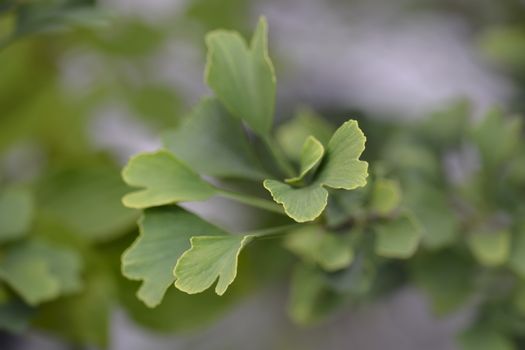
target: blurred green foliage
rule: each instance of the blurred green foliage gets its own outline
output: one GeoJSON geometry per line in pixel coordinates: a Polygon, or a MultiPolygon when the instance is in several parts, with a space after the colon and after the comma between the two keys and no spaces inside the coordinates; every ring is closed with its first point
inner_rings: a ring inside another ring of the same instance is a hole
{"type": "MultiPolygon", "coordinates": [[[[303,325],[314,324],[356,305],[373,301],[406,284],[413,284],[428,296],[434,312],[441,316],[467,308],[475,310],[471,326],[457,337],[463,349],[519,349],[524,345],[525,289],[525,204],[525,147],[521,117],[510,117],[496,108],[478,121],[473,120],[468,102],[460,101],[417,122],[407,123],[361,118],[359,125],[368,137],[364,158],[372,165],[370,184],[356,192],[331,191],[324,222],[314,231],[292,232],[283,240],[266,240],[247,247],[240,257],[237,280],[222,298],[209,291],[191,296],[170,287],[160,305],[151,310],[135,296],[140,284],[121,276],[121,255],[139,234],[135,224],[140,214],[121,205],[121,196],[130,190],[120,179],[121,158],[93,141],[94,118],[100,109],[113,104],[124,106],[138,122],[165,136],[164,145],[200,173],[212,176],[247,174],[252,179],[265,178],[264,165],[246,168],[245,161],[254,158],[247,148],[236,143],[244,129],[211,127],[205,141],[195,137],[213,108],[217,126],[224,126],[224,114],[212,99],[207,107],[183,117],[190,105],[184,93],[160,79],[146,62],[174,40],[194,42],[204,52],[203,32],[222,26],[247,32],[249,1],[194,1],[164,23],[150,23],[137,18],[116,16],[94,6],[94,1],[27,1],[7,0],[0,3],[0,232],[0,329],[21,334],[31,328],[42,329],[74,344],[108,346],[111,314],[120,307],[141,326],[164,332],[181,332],[212,323],[243,297],[285,276],[290,281],[288,311],[292,320],[303,325]],[[64,59],[78,53],[91,55],[96,63],[82,68],[89,83],[73,89],[64,78],[64,59]],[[413,213],[393,229],[382,221],[370,226],[370,220],[405,210],[413,213]],[[216,174],[218,156],[203,164],[206,149],[212,147],[219,155],[238,150],[216,174]],[[408,226],[421,229],[421,242],[406,236],[408,226]],[[463,165],[457,176],[448,169],[451,157],[463,165]],[[398,250],[395,245],[405,238],[407,243],[398,250]],[[383,256],[409,256],[403,261],[383,256]],[[470,165],[469,157],[478,160],[470,165]]],[[[454,8],[475,24],[480,50],[499,69],[516,81],[518,96],[511,109],[523,112],[525,49],[524,11],[514,1],[476,5],[428,1],[421,7],[454,8]]],[[[334,106],[325,119],[305,107],[275,129],[277,142],[287,157],[298,160],[304,139],[311,134],[326,145],[338,124],[333,122],[343,113],[334,106]]],[[[253,223],[272,224],[282,219],[260,216],[253,223]]],[[[248,138],[258,154],[265,154],[264,146],[248,138]]],[[[239,181],[231,187],[247,187],[239,181]]]]}

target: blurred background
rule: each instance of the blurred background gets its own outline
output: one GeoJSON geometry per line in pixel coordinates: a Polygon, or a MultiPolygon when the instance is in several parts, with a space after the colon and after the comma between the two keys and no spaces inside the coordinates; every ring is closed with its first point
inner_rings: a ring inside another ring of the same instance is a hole
{"type": "MultiPolygon", "coordinates": [[[[479,118],[494,104],[517,115],[525,110],[525,1],[519,0],[162,0],[36,1],[42,8],[27,10],[22,18],[8,8],[18,1],[0,0],[0,31],[5,39],[0,50],[0,186],[22,185],[31,189],[36,205],[31,234],[75,248],[85,263],[88,294],[45,303],[37,311],[36,325],[15,336],[8,332],[0,334],[0,349],[135,349],[400,349],[456,350],[455,335],[473,316],[468,306],[442,317],[435,316],[426,297],[414,287],[406,286],[371,304],[342,310],[322,323],[304,328],[293,324],[285,312],[288,292],[286,271],[248,293],[220,300],[208,294],[194,302],[176,295],[151,312],[133,297],[138,284],[119,277],[119,256],[136,236],[137,212],[120,207],[120,196],[127,191],[118,172],[132,154],[159,148],[161,131],[176,127],[202,95],[210,94],[203,81],[206,50],[203,37],[209,30],[228,27],[249,36],[260,14],[268,17],[270,52],[278,77],[277,121],[287,121],[299,106],[307,106],[333,121],[355,116],[381,122],[412,123],[458,103],[469,103],[473,118],[479,118]]],[[[250,225],[250,213],[238,215],[243,208],[217,201],[189,207],[225,227],[235,227],[237,231],[250,225]]]]}

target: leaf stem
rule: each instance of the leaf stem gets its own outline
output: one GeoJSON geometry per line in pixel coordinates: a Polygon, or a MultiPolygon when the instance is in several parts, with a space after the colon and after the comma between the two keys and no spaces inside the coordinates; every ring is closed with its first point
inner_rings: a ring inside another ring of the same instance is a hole
{"type": "Polygon", "coordinates": [[[248,232],[242,233],[246,235],[256,236],[257,239],[269,238],[273,238],[274,236],[278,236],[284,233],[285,233],[291,229],[304,225],[305,224],[298,223],[295,223],[291,224],[285,225],[264,229],[256,230],[248,232]]]}
{"type": "Polygon", "coordinates": [[[220,189],[217,193],[221,197],[236,201],[250,206],[273,212],[284,215],[286,215],[282,207],[276,203],[268,200],[251,196],[220,189]]]}
{"type": "Polygon", "coordinates": [[[295,177],[295,171],[291,164],[285,156],[281,149],[276,143],[272,137],[268,135],[263,137],[263,141],[269,150],[276,163],[279,167],[282,172],[288,177],[295,177]]]}

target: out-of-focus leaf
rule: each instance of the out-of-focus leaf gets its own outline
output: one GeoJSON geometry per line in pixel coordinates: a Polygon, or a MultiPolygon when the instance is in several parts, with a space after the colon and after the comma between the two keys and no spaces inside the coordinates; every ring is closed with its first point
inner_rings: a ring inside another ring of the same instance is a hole
{"type": "Polygon", "coordinates": [[[334,128],[320,116],[316,114],[311,110],[307,108],[301,108],[296,114],[294,118],[283,124],[277,129],[276,136],[277,140],[283,149],[286,155],[291,159],[299,161],[301,156],[302,150],[301,148],[308,137],[312,136],[319,140],[325,147],[327,145],[334,131],[334,128]]]}
{"type": "Polygon", "coordinates": [[[127,94],[127,102],[148,122],[160,127],[172,126],[179,121],[176,117],[179,113],[182,102],[172,87],[155,84],[144,84],[144,86],[133,87],[127,94]]]}
{"type": "Polygon", "coordinates": [[[305,325],[311,324],[322,320],[342,303],[343,299],[340,295],[331,290],[326,284],[324,276],[317,270],[311,266],[303,264],[299,264],[295,269],[292,277],[288,307],[288,312],[292,320],[298,324],[305,325]]]}
{"type": "Polygon", "coordinates": [[[498,166],[502,162],[507,160],[520,149],[518,148],[522,135],[522,123],[521,119],[517,117],[506,119],[500,110],[494,109],[486,115],[482,121],[473,128],[470,136],[472,140],[479,149],[481,157],[482,157],[487,168],[492,168],[498,166]]]}
{"type": "Polygon", "coordinates": [[[191,248],[182,254],[178,260],[174,270],[175,279],[175,287],[189,294],[199,293],[207,289],[218,279],[215,291],[218,295],[223,295],[227,288],[234,280],[237,274],[238,257],[241,251],[254,237],[250,235],[223,235],[221,236],[195,236],[191,238],[191,248]]]}
{"type": "Polygon", "coordinates": [[[309,225],[295,230],[287,235],[285,242],[285,246],[294,253],[298,255],[308,262],[317,264],[327,271],[335,271],[346,267],[352,263],[353,257],[353,251],[348,241],[343,236],[333,234],[326,232],[319,226],[309,225]]]}
{"type": "Polygon", "coordinates": [[[29,324],[35,313],[36,310],[19,300],[15,300],[13,299],[0,303],[0,329],[15,333],[22,333],[28,328],[29,324]]]}
{"type": "Polygon", "coordinates": [[[474,327],[461,333],[458,338],[458,342],[461,350],[516,350],[517,348],[513,343],[511,339],[503,333],[501,333],[490,327],[474,327]]]}
{"type": "Polygon", "coordinates": [[[437,314],[440,315],[455,311],[467,301],[473,294],[474,290],[475,266],[474,262],[470,260],[466,257],[455,252],[447,251],[441,251],[436,253],[422,254],[414,259],[410,266],[415,284],[421,288],[428,296],[431,302],[433,311],[437,314]]]}
{"type": "Polygon", "coordinates": [[[206,70],[206,81],[219,99],[235,117],[242,119],[258,134],[264,136],[270,132],[273,123],[274,113],[276,84],[273,66],[268,55],[267,44],[267,24],[265,19],[261,17],[249,48],[244,40],[238,33],[220,30],[212,32],[206,36],[206,41],[208,48],[208,60],[206,70]]]}
{"type": "Polygon", "coordinates": [[[367,208],[364,206],[367,198],[368,187],[364,187],[353,191],[333,191],[329,198],[327,209],[324,216],[326,218],[328,226],[335,227],[342,225],[349,220],[349,214],[353,217],[361,217],[366,214],[367,208]]]}
{"type": "Polygon", "coordinates": [[[174,203],[184,201],[198,201],[207,199],[214,195],[215,191],[213,187],[202,179],[192,170],[179,160],[170,152],[161,150],[154,153],[142,153],[132,158],[123,170],[122,177],[130,186],[141,187],[145,189],[130,193],[123,197],[123,202],[125,206],[132,208],[144,208],[174,203]]]}
{"type": "Polygon", "coordinates": [[[521,224],[518,228],[513,234],[512,241],[511,251],[509,259],[509,265],[521,278],[525,279],[525,224],[521,224]]]}
{"type": "Polygon", "coordinates": [[[407,258],[414,254],[418,246],[422,234],[422,230],[418,222],[406,212],[399,217],[393,220],[375,225],[374,230],[376,234],[375,247],[375,252],[380,256],[396,258],[407,258]]]}
{"type": "Polygon", "coordinates": [[[469,246],[473,254],[479,262],[481,264],[487,266],[496,266],[501,265],[508,260],[511,248],[510,244],[511,242],[511,235],[509,231],[505,230],[497,230],[499,231],[481,232],[474,232],[470,234],[467,240],[469,246]]]}
{"type": "Polygon", "coordinates": [[[176,130],[165,133],[163,139],[165,146],[193,169],[199,173],[211,176],[224,177],[236,177],[252,179],[261,179],[265,176],[248,142],[240,121],[234,118],[221,106],[217,100],[210,98],[206,98],[201,101],[183,125],[176,130]]]}
{"type": "Polygon", "coordinates": [[[298,222],[304,222],[313,220],[321,214],[327,204],[328,192],[324,187],[351,190],[365,185],[368,174],[368,162],[358,160],[364,150],[366,138],[354,120],[346,122],[337,130],[329,141],[324,161],[312,183],[304,187],[294,187],[276,180],[264,180],[264,187],[269,191],[276,202],[283,205],[286,214],[298,222]]]}
{"type": "Polygon", "coordinates": [[[372,211],[378,214],[382,215],[386,215],[392,212],[400,206],[401,202],[401,189],[398,182],[393,180],[385,179],[380,178],[374,182],[372,193],[371,201],[369,206],[372,211]]]}
{"type": "Polygon", "coordinates": [[[38,314],[35,323],[37,327],[69,340],[74,343],[89,345],[102,348],[107,347],[109,339],[110,323],[110,314],[112,310],[113,297],[113,282],[109,279],[109,275],[103,272],[99,272],[94,268],[90,269],[85,282],[85,286],[81,293],[65,297],[58,300],[43,304],[38,310],[38,314]]]}
{"type": "Polygon", "coordinates": [[[150,307],[155,307],[160,303],[168,287],[172,285],[175,280],[173,270],[181,254],[190,247],[190,238],[199,235],[225,235],[224,231],[206,222],[197,216],[178,207],[171,206],[147,209],[139,223],[141,234],[129,249],[122,255],[122,272],[128,278],[135,280],[142,280],[143,282],[137,294],[138,298],[150,307]]]}
{"type": "Polygon", "coordinates": [[[78,6],[71,6],[71,4],[63,4],[56,2],[44,1],[46,2],[32,2],[28,4],[22,4],[17,9],[17,24],[13,36],[18,37],[38,32],[62,30],[71,26],[94,27],[105,26],[109,24],[109,15],[102,10],[89,6],[82,5],[78,6]]]}
{"type": "Polygon", "coordinates": [[[208,29],[221,28],[238,25],[243,25],[248,12],[249,6],[249,1],[245,0],[193,0],[187,4],[187,7],[185,15],[189,18],[197,20],[197,21],[208,29]]]}
{"type": "Polygon", "coordinates": [[[471,107],[469,101],[464,99],[462,99],[441,110],[434,113],[422,121],[418,129],[418,132],[423,140],[432,142],[434,146],[441,148],[444,147],[452,147],[458,144],[464,135],[468,124],[468,118],[471,112],[471,107]]]}
{"type": "Polygon", "coordinates": [[[443,191],[430,185],[418,182],[411,182],[404,190],[403,195],[404,205],[410,209],[420,223],[423,230],[422,245],[431,249],[439,249],[452,243],[457,238],[459,227],[459,221],[455,213],[448,202],[446,195],[443,191]]]}
{"type": "Polygon", "coordinates": [[[53,218],[63,224],[73,232],[89,240],[98,241],[106,241],[124,233],[133,226],[138,215],[136,211],[122,206],[121,197],[130,190],[123,182],[118,172],[111,167],[89,164],[67,168],[56,173],[46,179],[40,184],[39,203],[43,214],[53,218]]]}
{"type": "Polygon", "coordinates": [[[34,205],[34,201],[32,196],[28,190],[21,188],[7,188],[0,192],[0,243],[1,243],[22,237],[28,233],[33,217],[34,205]]]}
{"type": "Polygon", "coordinates": [[[491,27],[481,35],[481,47],[488,57],[497,63],[503,68],[512,70],[521,74],[525,73],[525,66],[523,62],[525,55],[525,29],[522,27],[505,26],[501,27],[491,27]]]}
{"type": "Polygon", "coordinates": [[[10,247],[0,259],[0,277],[24,299],[30,306],[54,299],[61,295],[77,292],[83,287],[80,278],[82,262],[76,252],[39,241],[26,241],[10,247]]]}

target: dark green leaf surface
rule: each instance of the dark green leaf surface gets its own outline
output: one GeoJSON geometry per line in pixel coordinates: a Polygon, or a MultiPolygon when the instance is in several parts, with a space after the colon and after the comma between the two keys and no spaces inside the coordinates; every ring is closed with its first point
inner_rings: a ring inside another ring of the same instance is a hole
{"type": "Polygon", "coordinates": [[[201,174],[220,177],[235,177],[253,179],[263,179],[264,173],[251,149],[240,121],[232,116],[214,98],[205,98],[195,108],[184,124],[176,130],[164,134],[163,141],[165,146],[194,170],[201,174]]]}

